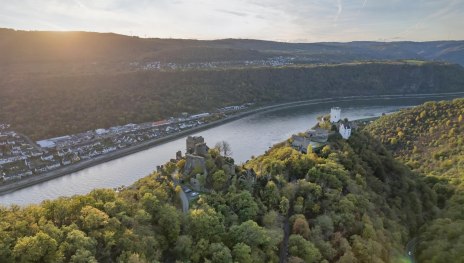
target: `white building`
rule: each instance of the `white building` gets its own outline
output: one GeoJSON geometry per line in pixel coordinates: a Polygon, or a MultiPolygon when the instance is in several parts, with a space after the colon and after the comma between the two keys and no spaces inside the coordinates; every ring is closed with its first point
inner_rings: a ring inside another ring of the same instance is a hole
{"type": "Polygon", "coordinates": [[[95,132],[97,135],[102,135],[107,133],[109,132],[105,129],[96,129],[95,132]]]}
{"type": "Polygon", "coordinates": [[[348,139],[351,135],[351,127],[347,124],[345,124],[341,123],[339,128],[339,132],[341,135],[343,139],[348,139]]]}
{"type": "Polygon", "coordinates": [[[333,107],[331,108],[330,119],[331,123],[336,123],[336,122],[340,121],[341,117],[341,109],[338,107],[333,107]]]}
{"type": "Polygon", "coordinates": [[[192,120],[194,119],[197,119],[206,117],[210,116],[210,113],[202,113],[194,115],[193,115],[188,118],[192,120]]]}

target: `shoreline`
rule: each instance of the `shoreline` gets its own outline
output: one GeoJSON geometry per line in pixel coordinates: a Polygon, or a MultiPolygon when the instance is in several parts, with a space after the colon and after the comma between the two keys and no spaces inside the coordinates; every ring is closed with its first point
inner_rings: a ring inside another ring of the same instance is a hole
{"type": "Polygon", "coordinates": [[[347,101],[356,101],[378,99],[406,99],[435,98],[455,96],[464,96],[464,92],[455,92],[453,93],[440,93],[418,94],[399,95],[395,94],[387,95],[359,96],[351,96],[328,98],[307,100],[283,103],[260,107],[246,111],[215,121],[199,126],[176,133],[165,136],[164,137],[146,141],[139,144],[135,145],[99,156],[93,159],[83,161],[42,174],[33,176],[14,182],[0,185],[0,196],[11,193],[17,190],[25,188],[44,182],[66,175],[80,171],[87,168],[113,160],[141,151],[178,139],[182,137],[186,136],[231,122],[245,117],[259,113],[270,112],[277,110],[287,109],[310,105],[338,102],[347,101]]]}

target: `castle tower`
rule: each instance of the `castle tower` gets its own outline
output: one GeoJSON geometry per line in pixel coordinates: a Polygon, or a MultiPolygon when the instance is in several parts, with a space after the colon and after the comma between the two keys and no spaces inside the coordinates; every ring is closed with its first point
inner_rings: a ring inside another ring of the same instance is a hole
{"type": "Polygon", "coordinates": [[[340,121],[341,117],[341,109],[338,107],[332,107],[331,110],[330,117],[330,121],[331,123],[335,123],[339,121],[340,121]]]}

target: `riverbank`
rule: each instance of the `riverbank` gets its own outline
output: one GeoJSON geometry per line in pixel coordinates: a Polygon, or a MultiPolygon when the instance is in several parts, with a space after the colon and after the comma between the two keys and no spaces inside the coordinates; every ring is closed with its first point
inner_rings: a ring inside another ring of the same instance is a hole
{"type": "Polygon", "coordinates": [[[438,99],[441,97],[464,96],[464,92],[459,93],[431,94],[420,94],[404,96],[400,95],[367,96],[330,98],[301,101],[285,103],[262,107],[243,112],[229,117],[194,128],[160,138],[138,144],[128,148],[123,149],[100,156],[93,159],[80,162],[71,166],[61,168],[39,176],[30,177],[23,180],[0,186],[0,195],[11,193],[19,189],[24,188],[50,180],[55,178],[73,173],[87,168],[132,154],[143,150],[181,138],[188,135],[212,128],[253,114],[309,105],[313,105],[339,102],[344,101],[363,101],[377,99],[396,99],[425,98],[438,99]]]}

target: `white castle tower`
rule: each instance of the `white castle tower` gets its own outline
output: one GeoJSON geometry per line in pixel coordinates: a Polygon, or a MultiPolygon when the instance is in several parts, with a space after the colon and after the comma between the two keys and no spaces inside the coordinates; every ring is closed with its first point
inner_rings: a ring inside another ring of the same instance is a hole
{"type": "Polygon", "coordinates": [[[331,123],[335,123],[339,121],[340,121],[341,115],[341,109],[338,107],[332,107],[331,110],[330,115],[330,119],[331,123]]]}

